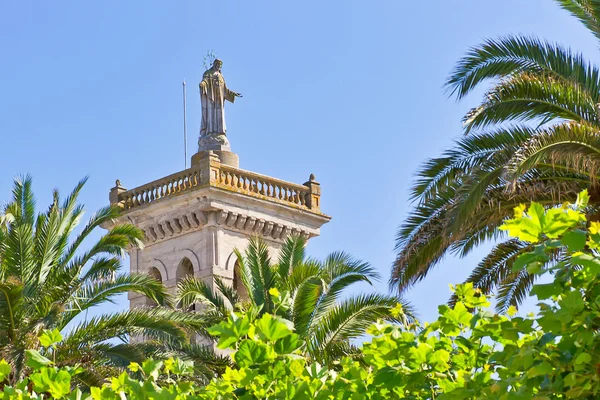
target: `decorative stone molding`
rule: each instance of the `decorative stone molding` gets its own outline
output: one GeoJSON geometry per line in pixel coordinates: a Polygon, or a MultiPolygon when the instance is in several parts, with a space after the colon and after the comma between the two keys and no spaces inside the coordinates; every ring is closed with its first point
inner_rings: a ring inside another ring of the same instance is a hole
{"type": "Polygon", "coordinates": [[[192,212],[175,216],[170,219],[163,219],[159,222],[146,221],[141,227],[145,234],[145,244],[151,244],[174,238],[190,232],[201,230],[205,226],[207,219],[207,214],[215,214],[215,219],[216,225],[221,226],[229,230],[235,231],[251,235],[257,235],[269,240],[282,241],[286,239],[289,235],[297,235],[302,237],[308,239],[314,235],[307,231],[298,229],[297,227],[289,226],[281,222],[269,221],[237,212],[222,210],[217,210],[213,211],[200,211],[192,212]],[[195,215],[202,215],[202,223],[195,219],[195,215]],[[196,221],[191,224],[190,221],[196,221]]]}

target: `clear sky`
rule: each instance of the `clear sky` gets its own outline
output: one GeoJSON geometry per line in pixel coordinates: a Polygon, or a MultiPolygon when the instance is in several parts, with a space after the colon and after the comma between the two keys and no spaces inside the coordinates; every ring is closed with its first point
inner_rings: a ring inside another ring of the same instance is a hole
{"type": "MultiPolygon", "coordinates": [[[[49,202],[52,188],[57,187],[65,194],[86,174],[91,177],[81,197],[89,213],[108,202],[108,192],[117,177],[130,188],[183,169],[181,80],[187,79],[189,152],[193,154],[201,119],[197,85],[203,72],[203,55],[211,49],[224,61],[223,72],[229,87],[245,96],[227,107],[228,136],[243,168],[301,184],[313,172],[322,185],[322,210],[334,218],[309,245],[309,253],[320,258],[333,250],[344,250],[373,264],[382,274],[378,289],[386,292],[397,227],[410,208],[408,191],[414,172],[423,160],[437,155],[461,134],[461,116],[483,96],[481,91],[459,103],[447,97],[442,87],[454,64],[468,48],[487,38],[512,33],[534,34],[574,47],[598,63],[597,43],[578,23],[551,0],[381,1],[74,1],[0,0],[0,132],[3,150],[0,159],[0,201],[8,199],[14,175],[32,173],[41,209],[49,202]]],[[[437,306],[449,297],[448,283],[461,282],[484,252],[480,251],[466,259],[447,258],[430,277],[407,294],[425,320],[433,318],[437,306]]],[[[118,307],[127,307],[123,297],[118,307]]]]}

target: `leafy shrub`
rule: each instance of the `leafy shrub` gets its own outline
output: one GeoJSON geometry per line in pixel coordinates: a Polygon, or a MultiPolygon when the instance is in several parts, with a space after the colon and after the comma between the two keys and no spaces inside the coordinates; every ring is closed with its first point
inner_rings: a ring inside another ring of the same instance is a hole
{"type": "MultiPolygon", "coordinates": [[[[378,322],[367,330],[374,337],[363,346],[359,359],[344,358],[329,370],[309,361],[300,354],[301,342],[290,321],[254,310],[241,314],[235,314],[209,330],[219,339],[218,348],[229,349],[236,366],[204,386],[194,383],[192,365],[171,359],[163,362],[148,360],[143,365],[131,364],[128,373],[109,379],[103,387],[92,387],[87,395],[77,389],[71,391],[71,377],[81,371],[77,368],[56,368],[51,360],[34,351],[28,352],[28,364],[34,372],[14,387],[4,386],[4,397],[29,399],[35,396],[104,399],[172,399],[189,397],[199,399],[406,399],[534,399],[597,398],[600,391],[600,339],[598,333],[600,326],[600,256],[600,222],[587,223],[582,210],[587,206],[587,193],[583,192],[576,203],[546,210],[540,204],[517,208],[513,219],[506,221],[502,228],[512,236],[533,244],[533,251],[519,258],[514,271],[525,269],[536,276],[551,274],[552,282],[534,285],[532,292],[540,301],[538,315],[518,316],[512,307],[506,316],[490,313],[488,299],[469,284],[453,287],[456,297],[455,305],[439,305],[439,318],[432,323],[399,325],[378,322]],[[548,254],[561,247],[569,256],[553,265],[547,264],[548,254]]],[[[6,379],[11,369],[4,361],[0,366],[0,379],[6,379]]],[[[399,305],[394,311],[399,318],[404,310],[399,305]]],[[[280,293],[273,291],[272,296],[279,297],[280,293]]]]}

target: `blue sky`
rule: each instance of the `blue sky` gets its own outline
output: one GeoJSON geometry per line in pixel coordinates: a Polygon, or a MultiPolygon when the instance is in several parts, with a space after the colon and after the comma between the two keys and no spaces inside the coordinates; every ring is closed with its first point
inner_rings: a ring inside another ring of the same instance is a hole
{"type": "MultiPolygon", "coordinates": [[[[188,129],[190,154],[194,149],[201,119],[197,84],[203,72],[203,55],[211,49],[224,61],[223,71],[230,88],[245,95],[227,110],[228,136],[242,168],[302,184],[312,172],[322,184],[322,209],[334,218],[309,245],[310,254],[321,258],[333,250],[343,250],[371,263],[383,274],[378,289],[386,292],[397,227],[410,208],[408,193],[414,171],[429,157],[436,156],[461,134],[461,116],[483,96],[481,90],[459,103],[447,97],[442,86],[454,64],[468,48],[487,38],[512,33],[533,34],[571,46],[597,63],[597,41],[551,0],[507,0],[495,2],[477,0],[413,2],[393,1],[251,1],[143,1],[60,1],[4,0],[0,2],[0,134],[4,144],[0,164],[0,201],[9,197],[14,175],[32,173],[41,208],[49,201],[52,188],[57,187],[65,194],[86,174],[91,177],[81,197],[89,213],[108,202],[108,191],[118,177],[126,187],[133,187],[183,169],[181,79],[188,81],[188,129]]],[[[466,259],[447,258],[431,276],[407,294],[425,320],[434,318],[437,306],[449,297],[448,283],[461,282],[483,253],[482,249],[466,259]]],[[[126,299],[120,299],[119,306],[126,307],[126,299]]]]}

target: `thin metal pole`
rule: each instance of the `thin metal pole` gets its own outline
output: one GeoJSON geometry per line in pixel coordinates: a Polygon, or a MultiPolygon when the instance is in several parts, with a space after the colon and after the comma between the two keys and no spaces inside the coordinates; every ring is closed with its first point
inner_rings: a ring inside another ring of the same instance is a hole
{"type": "Polygon", "coordinates": [[[184,78],[182,86],[183,86],[183,122],[184,144],[184,168],[187,169],[187,130],[186,109],[186,83],[184,78]]]}

